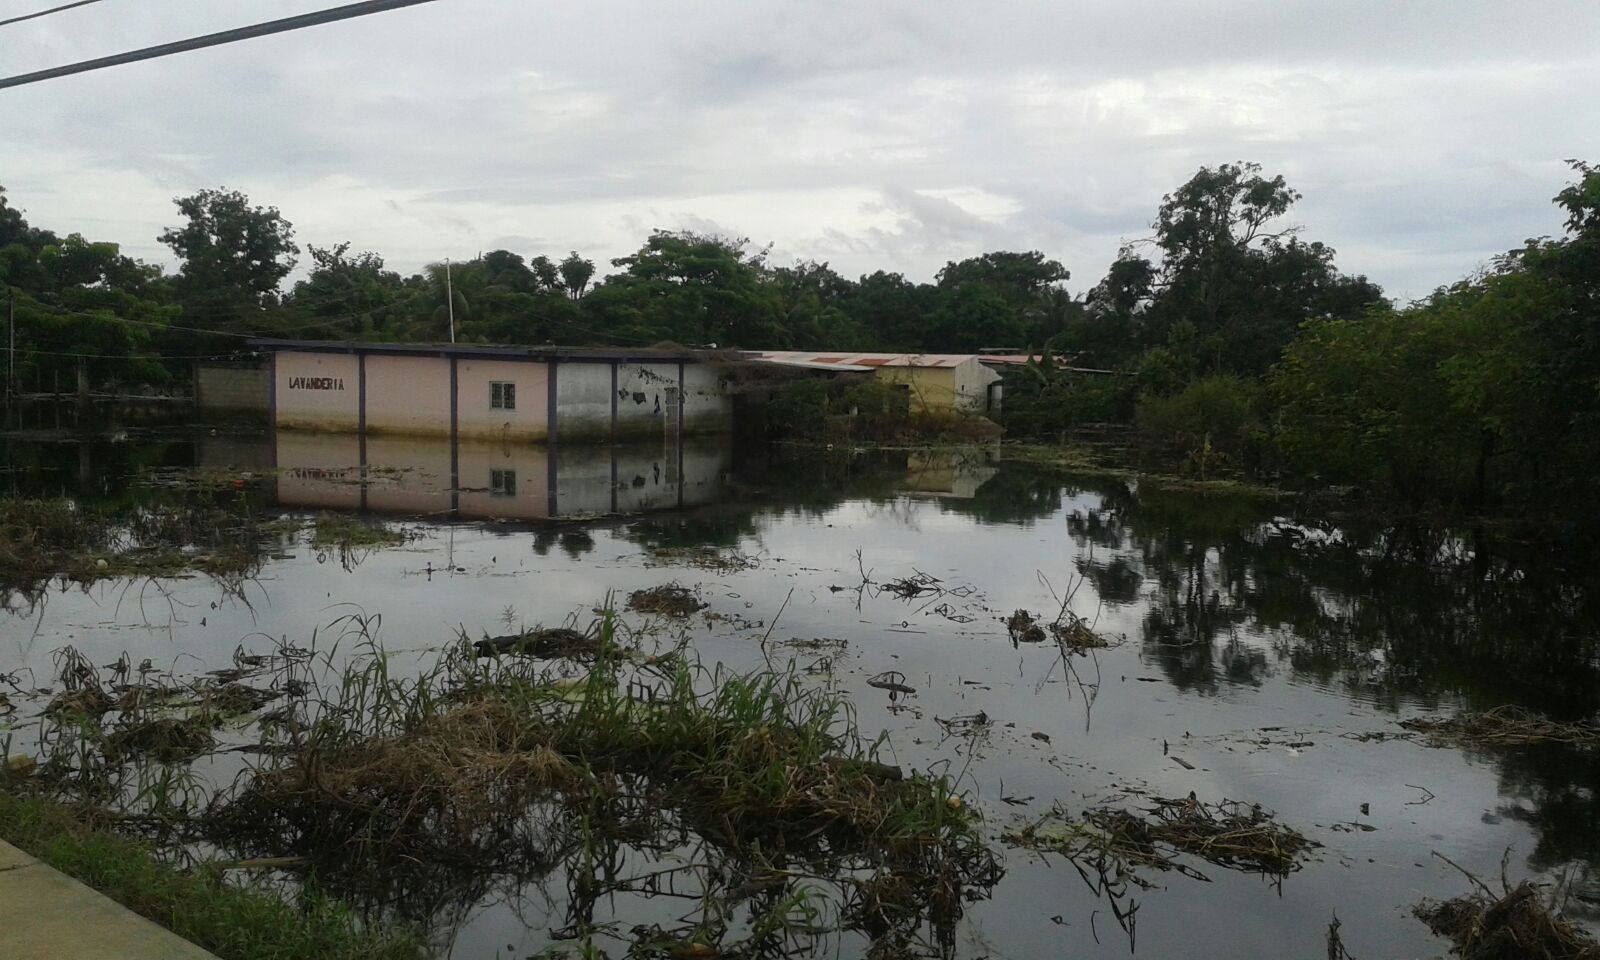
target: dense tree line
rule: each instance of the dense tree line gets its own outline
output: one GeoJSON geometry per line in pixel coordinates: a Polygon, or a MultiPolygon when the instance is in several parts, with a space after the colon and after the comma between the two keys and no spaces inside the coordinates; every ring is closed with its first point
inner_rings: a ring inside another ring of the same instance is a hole
{"type": "Polygon", "coordinates": [[[180,263],[174,275],[122,255],[117,245],[33,227],[0,191],[0,288],[16,302],[17,380],[26,390],[47,389],[83,364],[96,383],[161,384],[182,377],[188,358],[234,351],[250,336],[429,341],[448,339],[487,342],[966,352],[993,347],[1040,352],[1043,358],[1009,377],[1005,418],[1013,436],[1060,437],[1089,422],[1128,422],[1152,446],[1200,473],[1245,470],[1298,479],[1369,485],[1409,503],[1493,508],[1563,485],[1587,486],[1579,464],[1600,450],[1600,170],[1576,163],[1577,180],[1556,197],[1568,217],[1565,237],[1530,241],[1479,274],[1405,307],[1388,303],[1375,283],[1338,270],[1333,249],[1287,224],[1299,193],[1252,163],[1206,167],[1161,200],[1148,237],[1123,249],[1103,277],[1080,296],[1067,291],[1068,268],[1038,252],[991,252],[949,263],[928,283],[881,271],[851,279],[817,261],[779,265],[745,239],[659,230],[603,273],[585,257],[499,250],[404,277],[378,255],[344,243],[300,248],[284,215],[231,190],[207,190],[176,200],[176,223],[159,236],[180,263]],[[303,252],[310,258],[302,278],[288,285],[303,252]]]}

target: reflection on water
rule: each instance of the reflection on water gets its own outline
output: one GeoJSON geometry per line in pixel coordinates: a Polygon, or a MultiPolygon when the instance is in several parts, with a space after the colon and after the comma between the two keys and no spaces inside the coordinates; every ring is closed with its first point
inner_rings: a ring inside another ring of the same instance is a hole
{"type": "Polygon", "coordinates": [[[534,520],[642,513],[706,505],[724,498],[731,455],[725,440],[644,446],[545,446],[464,442],[406,437],[335,435],[279,432],[273,448],[279,505],[289,508],[338,509],[398,515],[504,520],[534,520]]]}
{"type": "MultiPolygon", "coordinates": [[[[182,466],[249,480],[212,498],[248,510],[358,510],[403,517],[529,520],[529,525],[416,524],[424,538],[341,571],[292,546],[263,566],[258,600],[249,610],[221,601],[202,579],[171,585],[170,620],[116,602],[126,584],[56,594],[47,609],[3,623],[0,674],[26,667],[47,675],[50,649],[73,642],[102,664],[121,653],[223,664],[244,636],[307,637],[350,603],[386,619],[385,641],[409,652],[435,649],[457,629],[498,632],[502,610],[544,625],[587,614],[604,594],[678,581],[698,588],[714,616],[678,628],[704,660],[750,670],[786,656],[849,693],[864,728],[887,730],[897,763],[961,775],[995,830],[1060,802],[1075,810],[1128,789],[1260,802],[1328,846],[1323,859],[1272,890],[1250,878],[1219,876],[1203,887],[1174,877],[1142,896],[1138,952],[1152,957],[1317,956],[1332,912],[1346,921],[1346,944],[1359,956],[1422,956],[1443,952],[1403,910],[1419,896],[1460,893],[1462,879],[1429,858],[1434,848],[1487,876],[1513,845],[1512,877],[1574,863],[1600,867],[1600,759],[1577,747],[1441,749],[1343,736],[1393,730],[1396,717],[1515,703],[1572,720],[1600,711],[1600,549],[1584,531],[1389,528],[1297,515],[1290,505],[1044,473],[984,453],[793,451],[686,445],[681,449],[460,447],[390,438],[236,438],[207,436],[110,444],[8,444],[10,488],[137,506],[167,489],[149,481],[182,466]],[[1082,686],[1066,681],[1055,649],[1010,643],[1000,619],[1019,608],[1052,614],[1060,603],[1128,642],[1075,663],[1082,686]],[[853,592],[864,570],[880,582],[920,570],[972,592],[941,606],[853,592]],[[919,692],[894,703],[864,679],[895,669],[919,692]],[[994,720],[978,735],[950,737],[936,721],[983,711],[994,720]],[[706,566],[704,551],[740,554],[749,564],[706,566]],[[628,516],[610,524],[537,523],[609,514],[628,516]]],[[[1107,936],[1105,909],[1072,872],[1013,855],[991,903],[974,904],[953,949],[959,956],[1127,956],[1128,944],[1107,936]],[[1098,909],[1100,943],[1088,932],[1098,909]]],[[[535,953],[566,915],[562,892],[533,893],[532,876],[418,878],[459,956],[535,953]]],[[[619,924],[660,920],[671,907],[611,906],[619,924]]]]}

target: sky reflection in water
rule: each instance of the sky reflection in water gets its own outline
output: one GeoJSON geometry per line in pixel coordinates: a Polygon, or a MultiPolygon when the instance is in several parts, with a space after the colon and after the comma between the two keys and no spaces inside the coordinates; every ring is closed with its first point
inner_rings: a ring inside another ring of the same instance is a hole
{"type": "MultiPolygon", "coordinates": [[[[1463,880],[1429,854],[1433,849],[1489,876],[1509,844],[1512,875],[1600,861],[1600,760],[1567,747],[1469,752],[1340,736],[1389,729],[1399,717],[1515,702],[1570,718],[1596,710],[1596,611],[1583,544],[1524,546],[1481,533],[1368,530],[1290,521],[1286,507],[1042,472],[976,452],[950,456],[729,450],[721,445],[561,452],[553,467],[541,451],[458,450],[463,488],[451,496],[446,445],[389,440],[369,450],[366,484],[346,440],[183,438],[116,445],[9,445],[16,488],[138,500],[138,479],[184,465],[259,474],[239,496],[264,509],[350,508],[436,516],[406,548],[374,552],[349,565],[297,543],[266,563],[243,604],[204,579],[54,589],[0,623],[0,671],[49,672],[49,651],[73,643],[100,664],[127,652],[184,670],[224,662],[237,645],[306,637],[352,609],[381,615],[383,643],[403,656],[427,659],[456,633],[503,632],[503,619],[550,625],[589,614],[605,597],[674,580],[698,588],[715,618],[696,617],[687,629],[700,658],[744,671],[764,665],[760,638],[781,606],[772,640],[843,639],[831,675],[854,699],[864,730],[887,729],[896,761],[961,776],[996,833],[1060,803],[1073,811],[1138,790],[1260,803],[1325,845],[1316,861],[1281,885],[1212,868],[1210,885],[1171,874],[1139,899],[1137,953],[1153,957],[1318,956],[1335,911],[1356,956],[1422,956],[1444,951],[1406,911],[1420,896],[1461,893],[1463,880]],[[1016,608],[1053,616],[1061,601],[1124,645],[1065,662],[1053,645],[1013,646],[1001,621],[1016,608]],[[904,601],[860,586],[863,571],[876,582],[925,572],[953,593],[904,601]],[[710,547],[754,558],[748,569],[712,570],[685,560],[685,549],[710,547]],[[983,711],[992,721],[977,737],[949,736],[937,720],[983,711]],[[863,681],[894,669],[918,692],[895,702],[863,681]]],[[[1127,956],[1129,944],[1072,868],[1008,850],[1004,881],[964,919],[956,951],[967,956],[1127,956]]],[[[541,912],[526,900],[468,911],[455,936],[456,956],[527,955],[547,941],[541,912]]],[[[810,665],[830,652],[775,643],[768,652],[810,665]]]]}

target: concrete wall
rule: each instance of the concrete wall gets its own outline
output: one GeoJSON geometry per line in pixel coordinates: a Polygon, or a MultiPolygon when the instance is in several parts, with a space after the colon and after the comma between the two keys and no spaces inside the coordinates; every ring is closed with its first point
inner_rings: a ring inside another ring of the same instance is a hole
{"type": "Polygon", "coordinates": [[[684,368],[684,433],[689,434],[723,434],[732,432],[733,400],[728,391],[732,381],[719,366],[708,364],[687,364],[684,368]]]}
{"type": "Polygon", "coordinates": [[[285,351],[276,354],[273,366],[276,423],[279,427],[321,431],[356,431],[359,426],[359,380],[358,359],[355,355],[285,351]]]}
{"type": "Polygon", "coordinates": [[[669,423],[675,425],[682,410],[681,406],[673,407],[675,397],[680,404],[683,399],[680,378],[680,366],[676,363],[662,364],[619,364],[618,369],[618,404],[617,435],[624,439],[649,439],[665,437],[669,423]]]}
{"type": "Polygon", "coordinates": [[[955,401],[954,369],[949,368],[882,367],[874,374],[880,382],[906,385],[909,390],[911,409],[915,411],[939,411],[952,409],[955,401]]]}
{"type": "MultiPolygon", "coordinates": [[[[545,361],[375,354],[365,356],[365,426],[369,434],[449,438],[451,421],[450,390],[452,361],[455,365],[457,437],[494,442],[549,442],[549,377],[555,377],[556,420],[554,440],[578,443],[664,438],[681,424],[684,433],[727,433],[732,427],[732,401],[726,392],[728,383],[716,367],[691,363],[627,363],[598,360],[545,361]],[[496,409],[491,406],[491,383],[499,381],[516,384],[516,409],[496,409]]],[[[278,427],[319,431],[357,431],[362,424],[362,367],[355,354],[283,351],[276,354],[275,397],[278,427]]]]}
{"type": "Polygon", "coordinates": [[[458,428],[460,437],[503,442],[518,441],[544,441],[548,435],[548,364],[540,362],[463,359],[458,360],[458,428]],[[491,408],[491,382],[515,383],[516,407],[513,411],[491,408]]]}
{"type": "Polygon", "coordinates": [[[981,414],[987,411],[988,386],[1002,379],[1000,374],[974,358],[964,362],[954,369],[954,384],[957,408],[969,412],[981,414]]]}
{"type": "Polygon", "coordinates": [[[271,376],[269,366],[264,363],[216,363],[198,362],[195,367],[195,398],[197,407],[204,411],[269,413],[271,401],[271,376]]]}
{"type": "Polygon", "coordinates": [[[448,438],[450,430],[450,359],[439,357],[369,355],[365,359],[366,428],[369,434],[394,434],[448,438]]]}
{"type": "Polygon", "coordinates": [[[965,361],[955,367],[884,367],[878,369],[875,376],[881,382],[907,385],[910,392],[910,407],[916,411],[938,412],[956,409],[981,414],[986,408],[988,385],[1001,379],[1000,375],[973,358],[965,361]]]}
{"type": "Polygon", "coordinates": [[[609,439],[611,432],[612,400],[612,363],[562,362],[556,364],[557,392],[556,442],[570,441],[577,442],[609,439]]]}

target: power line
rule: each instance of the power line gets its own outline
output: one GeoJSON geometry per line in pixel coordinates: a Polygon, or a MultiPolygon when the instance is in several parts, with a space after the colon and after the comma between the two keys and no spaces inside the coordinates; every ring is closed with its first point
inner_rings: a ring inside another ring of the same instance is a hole
{"type": "Polygon", "coordinates": [[[132,51],[0,79],[0,90],[61,77],[265,36],[426,3],[433,0],[364,0],[338,7],[223,31],[189,39],[167,43],[132,51]]]}
{"type": "Polygon", "coordinates": [[[100,0],[77,0],[75,1],[32,13],[0,20],[0,27],[25,21],[43,17],[70,9],[100,2],[100,0]]]}

